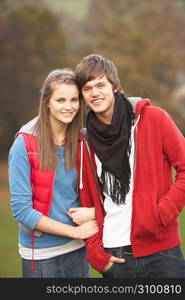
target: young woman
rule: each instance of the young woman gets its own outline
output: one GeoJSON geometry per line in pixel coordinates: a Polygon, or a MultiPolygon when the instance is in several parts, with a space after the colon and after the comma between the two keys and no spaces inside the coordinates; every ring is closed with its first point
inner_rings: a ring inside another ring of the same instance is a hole
{"type": "Polygon", "coordinates": [[[20,225],[19,232],[19,252],[22,259],[22,267],[23,277],[78,278],[89,277],[89,268],[85,257],[86,253],[83,240],[91,236],[97,232],[97,225],[95,220],[93,220],[93,209],[89,208],[80,208],[77,184],[76,157],[77,159],[79,133],[82,126],[82,103],[79,98],[79,93],[74,74],[71,70],[67,69],[51,71],[42,85],[40,102],[39,115],[34,119],[22,127],[18,133],[9,153],[9,181],[11,196],[11,204],[13,215],[20,225]],[[79,220],[75,224],[70,216],[69,210],[72,206],[74,215],[77,215],[79,220]]]}

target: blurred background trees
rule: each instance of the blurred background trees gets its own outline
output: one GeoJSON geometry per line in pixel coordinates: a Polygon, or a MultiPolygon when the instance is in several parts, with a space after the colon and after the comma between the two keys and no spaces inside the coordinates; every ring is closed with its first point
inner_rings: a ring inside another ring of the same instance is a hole
{"type": "Polygon", "coordinates": [[[87,54],[96,53],[104,55],[115,63],[118,69],[123,89],[127,96],[139,96],[151,98],[153,104],[166,109],[174,118],[181,131],[185,134],[185,93],[183,88],[185,83],[185,0],[155,0],[151,1],[145,0],[69,0],[42,0],[38,1],[34,0],[0,0],[0,101],[1,105],[0,116],[0,147],[1,155],[6,154],[13,140],[13,136],[22,124],[34,117],[37,112],[39,100],[39,91],[43,81],[49,71],[55,68],[70,67],[74,69],[76,64],[87,54]]]}
{"type": "Polygon", "coordinates": [[[0,99],[1,103],[0,120],[0,139],[4,146],[2,150],[6,151],[9,146],[16,131],[20,126],[35,115],[38,108],[39,91],[44,77],[51,69],[65,66],[66,62],[66,47],[64,35],[56,17],[48,8],[31,3],[27,3],[8,10],[1,11],[0,44],[0,56],[1,60],[0,65],[0,99]]]}
{"type": "MultiPolygon", "coordinates": [[[[139,96],[151,98],[153,103],[166,109],[171,113],[175,115],[175,105],[172,109],[172,102],[171,95],[177,84],[178,79],[185,73],[185,35],[183,29],[185,26],[185,13],[183,1],[175,1],[171,0],[155,1],[141,0],[143,1],[132,0],[118,1],[110,0],[93,0],[90,4],[90,8],[87,18],[88,30],[91,34],[89,41],[90,46],[92,52],[99,52],[113,60],[118,67],[119,73],[124,91],[128,95],[139,96]]],[[[176,117],[176,121],[185,134],[185,121],[182,117],[176,117]]]]}

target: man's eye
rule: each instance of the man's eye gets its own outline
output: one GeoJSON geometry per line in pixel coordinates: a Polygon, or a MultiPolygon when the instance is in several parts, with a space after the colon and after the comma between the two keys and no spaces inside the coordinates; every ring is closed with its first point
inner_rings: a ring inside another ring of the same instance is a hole
{"type": "Polygon", "coordinates": [[[85,92],[90,90],[90,88],[88,87],[84,88],[83,87],[83,91],[85,91],[85,92]]]}
{"type": "Polygon", "coordinates": [[[99,84],[98,87],[98,88],[102,88],[106,85],[102,83],[103,84],[99,84]]]}

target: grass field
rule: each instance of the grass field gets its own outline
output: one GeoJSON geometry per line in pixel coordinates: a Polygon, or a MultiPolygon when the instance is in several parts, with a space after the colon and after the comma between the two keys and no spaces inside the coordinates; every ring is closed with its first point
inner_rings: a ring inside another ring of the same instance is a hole
{"type": "MultiPolygon", "coordinates": [[[[17,278],[21,277],[21,268],[20,257],[18,253],[18,229],[17,222],[13,219],[12,214],[10,209],[10,205],[9,201],[10,197],[8,190],[7,180],[6,176],[7,174],[6,165],[1,164],[0,167],[0,235],[1,239],[0,244],[0,278],[17,278]],[[4,174],[4,176],[1,175],[4,174]]],[[[180,223],[180,229],[182,236],[183,241],[181,247],[185,256],[185,209],[179,217],[180,223]]],[[[102,277],[99,273],[92,269],[91,268],[90,277],[95,278],[102,277]]]]}

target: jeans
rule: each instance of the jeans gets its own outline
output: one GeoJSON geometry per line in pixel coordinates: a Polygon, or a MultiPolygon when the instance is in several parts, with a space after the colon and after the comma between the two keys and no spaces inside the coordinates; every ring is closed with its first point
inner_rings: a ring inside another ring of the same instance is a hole
{"type": "Polygon", "coordinates": [[[86,250],[84,247],[77,250],[61,255],[47,259],[36,260],[34,261],[35,269],[33,272],[31,269],[32,260],[27,260],[22,258],[22,271],[24,279],[25,278],[89,278],[89,265],[86,259],[86,250]]]}
{"type": "Polygon", "coordinates": [[[132,254],[127,254],[122,251],[118,250],[115,248],[106,248],[105,250],[110,253],[111,253],[116,257],[120,257],[125,259],[125,263],[114,263],[107,271],[102,273],[104,278],[185,278],[185,261],[180,247],[176,247],[171,249],[159,252],[155,254],[148,256],[138,258],[134,258],[132,254]]]}

